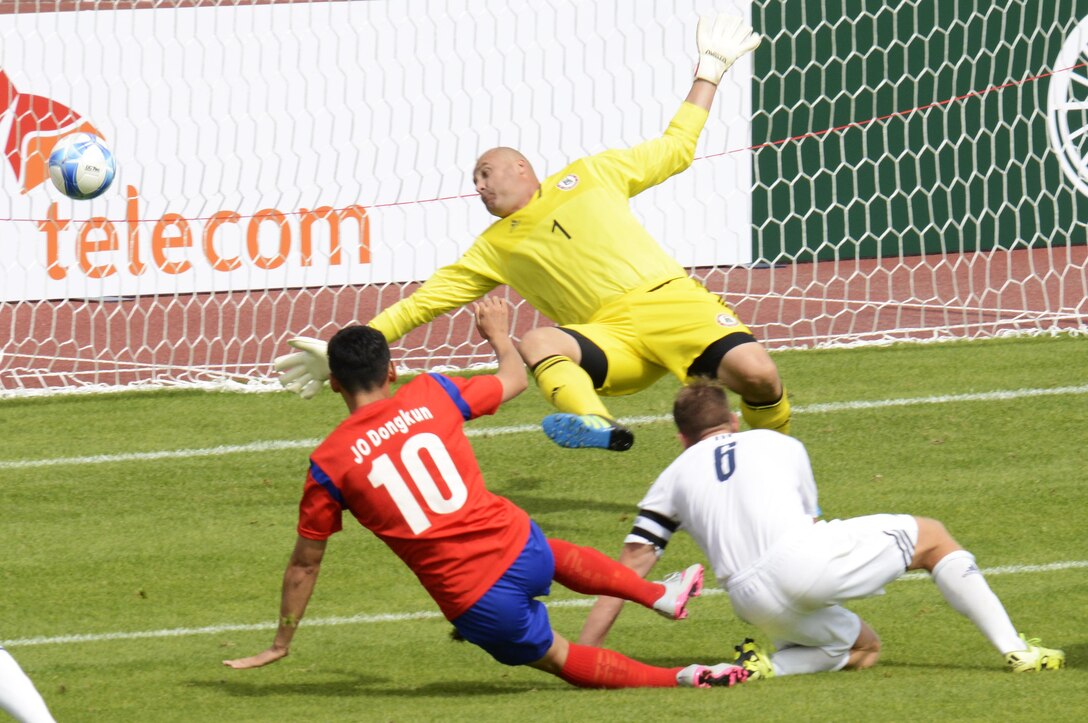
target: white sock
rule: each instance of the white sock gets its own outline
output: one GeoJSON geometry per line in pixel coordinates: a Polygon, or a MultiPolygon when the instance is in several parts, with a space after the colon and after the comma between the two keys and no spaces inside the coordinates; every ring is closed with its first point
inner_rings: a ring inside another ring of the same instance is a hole
{"type": "Polygon", "coordinates": [[[33,684],[10,654],[0,647],[0,709],[4,710],[21,723],[55,723],[45,703],[33,684]]]}
{"type": "Polygon", "coordinates": [[[849,652],[837,656],[829,654],[821,648],[798,646],[792,646],[777,651],[770,655],[770,659],[776,676],[814,673],[838,670],[845,666],[849,659],[849,652]]]}
{"type": "Polygon", "coordinates": [[[1004,607],[988,585],[976,564],[973,555],[965,550],[958,550],[947,555],[936,564],[931,573],[934,581],[944,597],[952,607],[972,621],[983,634],[1002,654],[1025,649],[1025,644],[1019,637],[1004,607]]]}

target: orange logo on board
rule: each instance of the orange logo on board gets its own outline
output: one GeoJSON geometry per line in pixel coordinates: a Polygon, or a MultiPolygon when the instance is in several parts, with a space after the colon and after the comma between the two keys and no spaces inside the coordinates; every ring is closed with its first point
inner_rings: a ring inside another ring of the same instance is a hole
{"type": "Polygon", "coordinates": [[[6,158],[21,186],[21,191],[24,195],[49,179],[48,159],[54,147],[61,138],[73,132],[87,132],[101,137],[100,133],[77,113],[57,101],[40,96],[19,92],[0,68],[0,117],[11,112],[13,116],[4,148],[6,158]]]}
{"type": "MultiPolygon", "coordinates": [[[[142,221],[137,188],[126,186],[126,213],[123,221],[97,217],[82,221],[62,217],[58,202],[51,202],[45,217],[36,224],[44,236],[46,273],[54,281],[64,280],[72,270],[94,280],[124,273],[134,277],[147,273],[151,262],[161,274],[179,275],[193,271],[195,261],[177,250],[196,247],[211,271],[227,273],[243,268],[245,258],[256,269],[271,270],[284,266],[293,252],[300,268],[314,265],[315,227],[324,224],[327,229],[327,262],[331,267],[342,264],[341,228],[346,221],[356,221],[358,264],[370,264],[370,219],[366,207],[355,205],[335,209],[328,204],[287,213],[269,207],[244,216],[234,210],[220,210],[206,219],[190,219],[168,212],[154,223],[149,239],[141,236],[142,221]],[[241,250],[228,251],[222,244],[221,232],[229,226],[239,226],[243,242],[241,250]],[[262,226],[276,226],[278,243],[273,253],[267,253],[260,245],[262,226]],[[66,258],[75,258],[77,263],[65,262],[66,258]]],[[[44,183],[49,177],[48,159],[60,139],[74,132],[84,132],[103,137],[83,116],[51,98],[20,92],[0,68],[0,120],[10,120],[10,129],[4,142],[4,154],[24,194],[44,183]]]]}

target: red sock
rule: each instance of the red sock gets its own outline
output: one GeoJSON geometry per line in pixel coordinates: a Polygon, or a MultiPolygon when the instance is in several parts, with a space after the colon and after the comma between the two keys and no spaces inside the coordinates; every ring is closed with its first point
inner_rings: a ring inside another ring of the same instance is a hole
{"type": "Polygon", "coordinates": [[[554,580],[573,591],[590,595],[606,595],[632,601],[650,608],[665,592],[664,585],[643,579],[637,573],[593,548],[580,546],[559,539],[547,539],[556,562],[554,580]]]}
{"type": "Polygon", "coordinates": [[[677,687],[677,673],[683,668],[662,668],[648,665],[634,660],[612,650],[578,645],[571,642],[567,659],[559,677],[571,684],[579,687],[598,688],[671,687],[677,687]]]}

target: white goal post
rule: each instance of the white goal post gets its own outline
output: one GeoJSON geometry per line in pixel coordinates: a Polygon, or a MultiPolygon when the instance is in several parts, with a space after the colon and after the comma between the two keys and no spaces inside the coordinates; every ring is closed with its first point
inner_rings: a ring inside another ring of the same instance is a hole
{"type": "MultiPolygon", "coordinates": [[[[1017,0],[996,5],[859,1],[850,13],[815,2],[675,0],[669,4],[623,0],[369,0],[0,0],[0,140],[5,148],[0,199],[0,396],[173,385],[264,389],[289,336],[327,336],[346,322],[365,322],[460,254],[492,220],[473,193],[470,172],[478,153],[497,144],[518,147],[544,176],[580,156],[660,135],[690,84],[697,14],[733,9],[765,35],[764,44],[727,73],[691,169],[633,199],[632,208],[664,247],[730,303],[770,349],[1087,331],[1088,320],[1088,5],[1017,0]],[[79,130],[100,134],[117,158],[117,177],[107,193],[91,202],[66,199],[47,179],[46,157],[59,138],[79,130]]],[[[409,333],[393,350],[412,368],[466,367],[491,360],[465,309],[409,333]]],[[[506,289],[516,305],[516,332],[547,321],[506,289]]]]}

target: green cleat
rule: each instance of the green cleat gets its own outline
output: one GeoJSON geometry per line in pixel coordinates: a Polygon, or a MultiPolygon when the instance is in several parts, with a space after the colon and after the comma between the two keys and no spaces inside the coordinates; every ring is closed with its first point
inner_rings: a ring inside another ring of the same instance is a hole
{"type": "Polygon", "coordinates": [[[1065,654],[1063,650],[1046,648],[1039,645],[1041,641],[1037,638],[1028,639],[1022,633],[1020,636],[1027,646],[1025,650],[1009,652],[1005,657],[1006,667],[1013,673],[1036,672],[1044,670],[1054,670],[1065,667],[1065,654]]]}
{"type": "Polygon", "coordinates": [[[746,638],[742,644],[735,647],[736,652],[734,660],[735,664],[744,668],[749,674],[749,680],[758,680],[774,677],[775,673],[769,656],[752,638],[746,638]]]}

